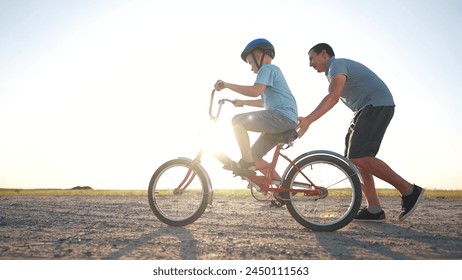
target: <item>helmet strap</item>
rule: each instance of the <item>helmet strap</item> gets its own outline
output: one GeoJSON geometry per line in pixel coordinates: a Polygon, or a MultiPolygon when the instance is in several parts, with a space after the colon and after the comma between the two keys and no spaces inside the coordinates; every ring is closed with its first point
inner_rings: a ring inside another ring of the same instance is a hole
{"type": "Polygon", "coordinates": [[[263,65],[263,61],[266,54],[265,51],[262,51],[262,56],[260,60],[260,66],[257,68],[261,69],[259,68],[263,65]]]}
{"type": "Polygon", "coordinates": [[[251,54],[254,61],[255,62],[258,69],[259,71],[263,63],[264,58],[266,54],[263,50],[262,52],[262,56],[260,60],[260,63],[258,63],[256,57],[254,53],[254,51],[252,51],[251,54]]]}

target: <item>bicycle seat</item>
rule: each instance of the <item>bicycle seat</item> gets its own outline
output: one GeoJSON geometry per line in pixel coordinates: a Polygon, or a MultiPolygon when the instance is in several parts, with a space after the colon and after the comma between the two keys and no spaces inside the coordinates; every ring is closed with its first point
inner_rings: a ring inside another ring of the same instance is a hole
{"type": "Polygon", "coordinates": [[[289,130],[288,130],[278,134],[267,134],[266,136],[278,143],[283,144],[289,143],[292,142],[298,138],[298,134],[296,130],[295,129],[291,129],[289,130]]]}

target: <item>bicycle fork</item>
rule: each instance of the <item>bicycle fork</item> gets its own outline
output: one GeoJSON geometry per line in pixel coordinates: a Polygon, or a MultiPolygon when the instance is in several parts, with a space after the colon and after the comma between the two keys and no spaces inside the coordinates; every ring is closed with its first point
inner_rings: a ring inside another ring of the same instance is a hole
{"type": "Polygon", "coordinates": [[[194,160],[192,160],[187,172],[184,178],[180,183],[174,190],[174,194],[179,194],[183,193],[185,189],[189,186],[196,176],[196,172],[194,172],[194,169],[200,162],[202,154],[203,151],[201,150],[194,160]]]}
{"type": "Polygon", "coordinates": [[[188,170],[185,175],[183,179],[177,187],[173,191],[174,194],[182,194],[188,187],[195,178],[196,178],[197,174],[195,170],[196,168],[203,176],[205,178],[199,178],[206,181],[204,182],[207,186],[208,205],[211,205],[213,200],[213,190],[210,178],[208,174],[201,164],[200,165],[202,155],[204,150],[201,150],[196,157],[192,160],[189,158],[184,158],[182,157],[178,158],[190,162],[188,170]]]}

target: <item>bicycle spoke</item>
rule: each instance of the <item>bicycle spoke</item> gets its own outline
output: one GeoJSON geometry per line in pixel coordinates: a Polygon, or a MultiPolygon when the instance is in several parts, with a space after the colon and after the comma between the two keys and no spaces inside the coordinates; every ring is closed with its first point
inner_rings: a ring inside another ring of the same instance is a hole
{"type": "Polygon", "coordinates": [[[291,192],[287,203],[287,207],[292,216],[302,225],[316,231],[331,231],[339,229],[349,223],[353,218],[360,206],[361,195],[360,182],[358,176],[352,176],[354,173],[349,166],[337,158],[327,155],[317,155],[298,162],[296,167],[288,175],[284,187],[295,191],[300,189],[302,193],[291,192]],[[303,183],[307,177],[314,186],[309,183],[303,183]],[[312,193],[305,190],[317,189],[312,193]]]}
{"type": "Polygon", "coordinates": [[[189,224],[195,221],[204,212],[207,205],[208,189],[204,174],[198,169],[191,169],[189,161],[179,159],[167,162],[156,171],[151,180],[148,193],[149,202],[152,210],[157,217],[163,222],[175,226],[181,226],[189,224]]]}

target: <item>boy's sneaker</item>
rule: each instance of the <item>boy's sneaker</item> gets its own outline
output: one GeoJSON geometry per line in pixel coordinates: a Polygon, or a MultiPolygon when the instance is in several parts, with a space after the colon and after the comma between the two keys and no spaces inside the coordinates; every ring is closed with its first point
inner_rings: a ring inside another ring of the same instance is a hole
{"type": "Polygon", "coordinates": [[[407,195],[402,197],[402,210],[398,217],[398,221],[402,221],[411,215],[417,207],[418,204],[423,197],[424,191],[426,191],[422,188],[416,185],[414,185],[412,194],[407,195]]]}
{"type": "Polygon", "coordinates": [[[374,214],[368,211],[367,207],[364,207],[358,212],[354,219],[355,221],[374,222],[384,222],[386,219],[385,212],[382,210],[381,212],[374,214]]]}
{"type": "Polygon", "coordinates": [[[230,161],[223,165],[223,169],[233,171],[233,174],[236,176],[240,176],[244,177],[255,176],[256,174],[256,172],[247,168],[243,168],[237,163],[233,161],[230,161]]]}

